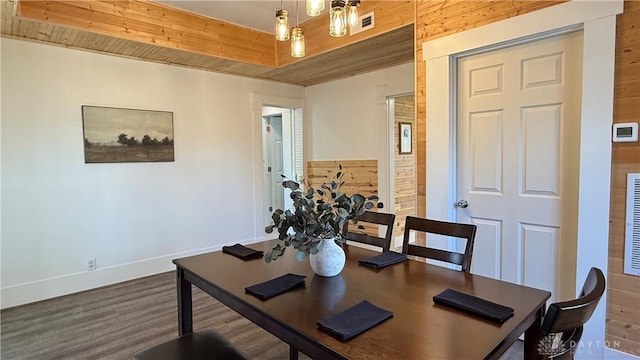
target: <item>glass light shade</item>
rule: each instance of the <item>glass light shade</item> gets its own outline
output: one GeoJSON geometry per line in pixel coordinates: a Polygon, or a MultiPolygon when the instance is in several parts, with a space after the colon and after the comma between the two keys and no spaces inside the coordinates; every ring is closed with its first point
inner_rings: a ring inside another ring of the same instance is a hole
{"type": "Polygon", "coordinates": [[[285,41],[289,39],[288,15],[287,11],[283,9],[279,9],[276,13],[275,37],[279,41],[285,41]]]}
{"type": "Polygon", "coordinates": [[[312,16],[317,16],[321,14],[325,7],[324,0],[306,0],[306,11],[307,15],[312,16]]]}
{"type": "Polygon", "coordinates": [[[344,0],[334,0],[331,2],[330,17],[330,35],[334,37],[340,37],[346,35],[346,28],[347,22],[345,4],[344,0]]]}
{"type": "Polygon", "coordinates": [[[304,36],[301,28],[293,28],[291,31],[291,38],[292,36],[291,45],[291,56],[296,57],[305,57],[305,47],[304,36]]]}
{"type": "Polygon", "coordinates": [[[358,14],[358,7],[357,5],[358,3],[354,1],[350,1],[348,5],[348,23],[350,26],[354,26],[358,24],[359,17],[358,14]]]}

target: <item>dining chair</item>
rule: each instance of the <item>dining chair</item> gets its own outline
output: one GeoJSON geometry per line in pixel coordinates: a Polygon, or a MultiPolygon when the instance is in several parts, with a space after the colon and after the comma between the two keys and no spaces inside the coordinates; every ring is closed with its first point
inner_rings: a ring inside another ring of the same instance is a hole
{"type": "Polygon", "coordinates": [[[184,335],[154,346],[147,348],[136,353],[132,356],[132,360],[209,360],[213,359],[236,360],[247,360],[249,358],[224,337],[213,329],[207,329],[184,335]]]}
{"type": "Polygon", "coordinates": [[[342,235],[345,240],[367,244],[382,248],[382,252],[386,252],[389,251],[393,235],[393,229],[395,218],[395,214],[376,212],[366,211],[357,218],[357,224],[355,224],[348,222],[343,227],[342,235]],[[370,224],[386,226],[386,232],[384,237],[380,237],[376,235],[372,235],[364,232],[363,224],[360,222],[370,224]]]}
{"type": "Polygon", "coordinates": [[[476,225],[433,220],[411,216],[406,216],[402,253],[445,262],[460,265],[462,271],[469,273],[471,268],[472,255],[475,235],[477,227],[476,225]],[[411,231],[415,231],[430,234],[435,234],[465,239],[466,243],[464,253],[461,253],[412,244],[409,243],[410,239],[411,231]]]}
{"type": "Polygon", "coordinates": [[[545,359],[564,360],[573,359],[583,332],[583,325],[589,320],[598,304],[605,290],[606,284],[604,275],[600,269],[592,267],[589,272],[582,289],[580,295],[577,299],[561,302],[552,303],[548,308],[542,323],[541,328],[542,338],[539,344],[538,349],[540,353],[545,359]]]}

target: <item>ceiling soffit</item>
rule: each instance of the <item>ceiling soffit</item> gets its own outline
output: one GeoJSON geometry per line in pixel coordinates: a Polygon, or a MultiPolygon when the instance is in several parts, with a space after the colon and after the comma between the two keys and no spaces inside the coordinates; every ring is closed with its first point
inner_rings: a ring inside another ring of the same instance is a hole
{"type": "Polygon", "coordinates": [[[14,2],[2,1],[2,35],[16,38],[25,39],[131,58],[192,68],[263,79],[305,86],[313,85],[412,61],[414,57],[414,28],[412,23],[382,34],[280,67],[269,66],[226,59],[214,56],[111,36],[12,15],[14,2]]]}

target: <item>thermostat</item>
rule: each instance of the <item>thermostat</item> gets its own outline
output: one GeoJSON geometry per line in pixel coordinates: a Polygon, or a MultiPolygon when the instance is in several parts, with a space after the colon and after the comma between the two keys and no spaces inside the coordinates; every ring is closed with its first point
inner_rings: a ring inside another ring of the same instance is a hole
{"type": "Polygon", "coordinates": [[[613,125],[613,131],[612,142],[631,142],[638,141],[638,122],[634,123],[618,123],[613,125]]]}

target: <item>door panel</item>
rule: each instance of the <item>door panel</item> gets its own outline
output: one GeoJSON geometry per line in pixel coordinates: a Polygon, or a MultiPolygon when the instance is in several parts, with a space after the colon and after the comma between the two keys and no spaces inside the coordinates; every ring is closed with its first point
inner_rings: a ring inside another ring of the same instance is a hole
{"type": "Polygon", "coordinates": [[[500,278],[502,261],[501,263],[501,254],[502,222],[492,219],[472,218],[471,222],[477,225],[476,237],[474,242],[473,261],[473,272],[479,274],[494,278],[500,278]],[[484,261],[474,261],[479,258],[484,261]]]}
{"type": "Polygon", "coordinates": [[[560,138],[559,140],[561,113],[559,104],[525,108],[522,112],[523,146],[523,158],[521,162],[523,169],[522,194],[559,196],[559,180],[560,138]]]}
{"type": "Polygon", "coordinates": [[[471,161],[471,191],[479,193],[485,192],[494,193],[501,193],[502,189],[502,138],[501,134],[502,124],[502,112],[498,111],[492,111],[488,112],[470,114],[469,125],[471,129],[470,133],[471,161]]]}

